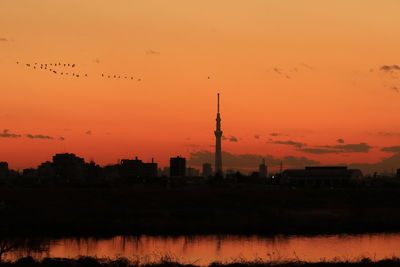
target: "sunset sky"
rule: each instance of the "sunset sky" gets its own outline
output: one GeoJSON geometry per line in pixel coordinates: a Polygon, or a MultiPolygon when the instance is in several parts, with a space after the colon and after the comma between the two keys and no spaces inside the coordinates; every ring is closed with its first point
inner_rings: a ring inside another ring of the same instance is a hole
{"type": "Polygon", "coordinates": [[[137,156],[148,162],[152,157],[163,166],[168,164],[170,156],[181,155],[191,159],[191,164],[195,165],[212,157],[216,111],[216,93],[221,92],[222,129],[225,137],[223,145],[226,167],[248,168],[259,164],[261,156],[267,158],[267,164],[275,169],[282,158],[285,167],[319,164],[379,163],[385,158],[393,158],[387,165],[372,165],[383,169],[400,168],[400,1],[396,0],[254,0],[250,1],[222,0],[189,1],[185,0],[39,0],[0,0],[0,72],[1,76],[0,135],[0,161],[7,161],[13,169],[35,167],[56,153],[71,152],[101,165],[116,163],[118,159],[137,156]],[[54,66],[57,74],[40,68],[40,64],[77,64],[73,67],[54,66]]]}

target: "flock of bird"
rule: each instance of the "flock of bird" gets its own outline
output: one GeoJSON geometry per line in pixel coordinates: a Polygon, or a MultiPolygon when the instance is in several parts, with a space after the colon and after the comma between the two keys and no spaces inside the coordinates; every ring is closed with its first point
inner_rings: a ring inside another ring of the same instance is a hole
{"type": "MultiPolygon", "coordinates": [[[[122,79],[129,79],[133,80],[135,78],[133,77],[125,76],[117,75],[101,74],[101,77],[106,78],[122,79]]],[[[137,78],[137,81],[141,81],[140,77],[138,80],[137,78]]]]}
{"type": "MultiPolygon", "coordinates": [[[[58,62],[60,63],[22,63],[18,61],[17,60],[16,64],[20,64],[25,66],[25,67],[34,69],[35,70],[39,70],[48,71],[52,73],[52,74],[72,76],[77,78],[82,77],[88,77],[87,73],[82,74],[77,71],[74,71],[76,66],[76,64],[64,63],[58,62]]],[[[142,79],[138,78],[137,79],[132,76],[112,74],[113,75],[101,73],[100,77],[110,79],[124,79],[135,80],[139,82],[142,81],[140,80],[142,79]]]]}

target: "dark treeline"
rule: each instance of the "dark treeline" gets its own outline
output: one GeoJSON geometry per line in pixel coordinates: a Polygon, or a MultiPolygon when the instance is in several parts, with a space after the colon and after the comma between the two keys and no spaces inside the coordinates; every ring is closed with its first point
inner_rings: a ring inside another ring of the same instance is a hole
{"type": "Polygon", "coordinates": [[[189,234],[261,234],[265,235],[280,234],[312,234],[382,232],[400,231],[400,188],[341,188],[337,189],[321,188],[317,190],[310,188],[298,189],[243,185],[200,185],[176,187],[167,187],[156,185],[139,184],[132,186],[104,188],[86,188],[44,187],[36,188],[6,187],[0,188],[0,230],[10,234],[25,235],[29,234],[48,235],[91,235],[164,234],[168,235],[189,234]]]}
{"type": "MultiPolygon", "coordinates": [[[[115,260],[105,259],[99,259],[88,257],[83,257],[76,259],[52,258],[46,258],[40,261],[37,261],[30,257],[22,258],[14,262],[4,262],[0,263],[0,267],[24,267],[28,266],[47,267],[122,267],[200,267],[199,265],[191,264],[184,264],[177,262],[166,260],[160,260],[159,262],[151,263],[141,263],[138,261],[130,261],[124,258],[120,258],[115,260]]],[[[241,261],[229,263],[222,263],[216,262],[204,267],[361,267],[365,266],[378,267],[385,267],[400,266],[400,260],[395,258],[377,261],[373,261],[367,257],[355,262],[321,262],[311,263],[298,261],[294,262],[269,262],[255,261],[251,262],[241,261]]]]}

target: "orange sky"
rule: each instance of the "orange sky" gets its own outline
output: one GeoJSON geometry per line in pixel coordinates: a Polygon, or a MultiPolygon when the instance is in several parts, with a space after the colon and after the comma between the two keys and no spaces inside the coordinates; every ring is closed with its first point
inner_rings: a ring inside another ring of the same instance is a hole
{"type": "Polygon", "coordinates": [[[1,0],[0,5],[0,66],[1,80],[0,131],[23,135],[18,138],[0,137],[0,160],[8,161],[13,168],[35,167],[58,152],[73,152],[88,160],[92,159],[101,164],[113,163],[122,158],[137,156],[147,161],[153,157],[164,166],[170,157],[177,155],[189,156],[191,152],[213,149],[214,139],[216,92],[222,93],[222,127],[226,137],[236,136],[238,142],[223,141],[223,149],[234,154],[272,155],[277,158],[289,155],[306,157],[327,164],[363,162],[375,162],[394,154],[380,151],[383,147],[399,145],[400,125],[398,118],[400,81],[400,70],[384,71],[379,69],[384,65],[400,64],[400,2],[396,0],[345,0],[319,1],[260,0],[248,1],[224,0],[217,1],[153,0],[140,1],[128,0],[40,0],[1,0]],[[369,152],[314,154],[303,152],[293,145],[272,144],[276,141],[292,141],[306,144],[303,148],[365,143],[372,147],[369,152]],[[76,63],[75,71],[82,77],[63,76],[24,66],[35,63],[76,63]],[[101,78],[102,74],[135,76],[135,80],[101,78]],[[26,138],[25,134],[51,136],[55,139],[26,138]],[[344,144],[336,142],[342,137],[344,144]],[[269,136],[279,132],[281,136],[269,136]]]}

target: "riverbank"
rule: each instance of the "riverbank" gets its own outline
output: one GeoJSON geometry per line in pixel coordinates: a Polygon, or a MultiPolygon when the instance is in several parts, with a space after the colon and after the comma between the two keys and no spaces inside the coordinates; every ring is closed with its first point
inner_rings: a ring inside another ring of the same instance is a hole
{"type": "Polygon", "coordinates": [[[292,189],[263,186],[223,187],[200,186],[171,188],[138,185],[124,188],[0,188],[0,229],[8,234],[31,235],[94,235],[159,234],[163,235],[194,234],[254,234],[263,235],[286,234],[322,234],[376,232],[393,232],[400,231],[400,188],[354,188],[332,189],[292,189]]]}
{"type": "MultiPolygon", "coordinates": [[[[154,263],[148,263],[142,264],[139,262],[133,262],[123,258],[115,260],[99,259],[87,257],[82,257],[77,259],[49,258],[44,259],[41,261],[37,261],[29,257],[27,258],[22,258],[14,262],[6,262],[0,263],[0,267],[23,267],[27,266],[48,267],[114,267],[201,267],[195,264],[183,264],[176,262],[166,260],[154,263]]],[[[206,267],[286,267],[343,267],[361,267],[365,266],[378,267],[383,267],[400,266],[400,259],[390,259],[378,261],[373,261],[368,258],[363,258],[356,262],[320,262],[312,263],[296,261],[294,262],[263,262],[259,261],[251,262],[241,261],[229,263],[220,263],[216,262],[209,265],[206,267]]]]}

